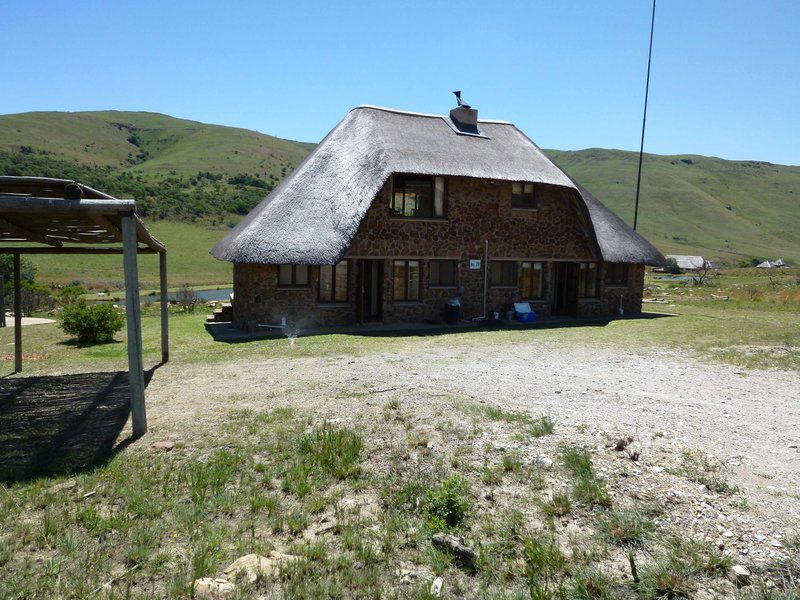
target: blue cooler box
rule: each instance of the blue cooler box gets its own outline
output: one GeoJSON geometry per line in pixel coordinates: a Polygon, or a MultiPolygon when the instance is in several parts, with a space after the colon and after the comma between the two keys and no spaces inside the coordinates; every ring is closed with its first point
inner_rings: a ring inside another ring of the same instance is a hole
{"type": "Polygon", "coordinates": [[[515,303],[514,305],[517,321],[527,323],[536,321],[536,315],[535,311],[533,311],[528,303],[515,303]]]}

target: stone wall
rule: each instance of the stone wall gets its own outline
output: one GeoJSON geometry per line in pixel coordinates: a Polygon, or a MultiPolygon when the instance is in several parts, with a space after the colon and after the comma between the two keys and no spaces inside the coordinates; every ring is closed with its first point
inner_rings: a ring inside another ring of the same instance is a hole
{"type": "MultiPolygon", "coordinates": [[[[511,183],[459,177],[447,177],[446,217],[442,219],[411,219],[390,216],[391,179],[381,190],[367,213],[347,254],[349,262],[348,302],[333,305],[318,302],[319,267],[310,268],[310,285],[306,288],[280,288],[277,284],[277,265],[234,264],[234,319],[240,327],[252,330],[260,323],[276,323],[285,316],[293,328],[350,324],[358,322],[359,259],[381,259],[384,266],[382,313],[384,322],[438,320],[444,317],[444,301],[457,293],[458,286],[463,286],[462,314],[466,319],[483,314],[485,241],[489,241],[489,260],[543,261],[543,298],[530,304],[542,316],[549,316],[552,297],[553,260],[597,261],[597,250],[588,233],[583,214],[570,190],[556,186],[536,185],[538,209],[514,209],[511,205],[511,183]],[[394,258],[417,259],[421,264],[422,296],[420,302],[393,302],[392,266],[394,258]],[[458,260],[457,285],[450,288],[429,287],[429,259],[458,260]],[[481,269],[470,269],[469,260],[481,260],[481,269]]],[[[579,316],[616,315],[622,295],[626,315],[640,312],[643,266],[630,266],[627,286],[612,288],[602,284],[604,270],[601,264],[598,298],[578,301],[579,316]]],[[[490,288],[487,295],[487,312],[504,314],[517,301],[524,300],[518,287],[490,288]]]]}

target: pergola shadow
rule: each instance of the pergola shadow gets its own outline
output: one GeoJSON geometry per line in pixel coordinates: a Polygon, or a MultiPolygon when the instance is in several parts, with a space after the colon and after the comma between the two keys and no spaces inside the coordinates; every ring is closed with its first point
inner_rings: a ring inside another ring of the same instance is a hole
{"type": "MultiPolygon", "coordinates": [[[[128,373],[123,371],[0,379],[0,480],[7,482],[29,480],[38,477],[80,472],[103,464],[135,440],[131,436],[118,444],[117,440],[130,415],[130,390],[128,373]]],[[[150,382],[154,368],[144,372],[145,386],[150,382]]]]}

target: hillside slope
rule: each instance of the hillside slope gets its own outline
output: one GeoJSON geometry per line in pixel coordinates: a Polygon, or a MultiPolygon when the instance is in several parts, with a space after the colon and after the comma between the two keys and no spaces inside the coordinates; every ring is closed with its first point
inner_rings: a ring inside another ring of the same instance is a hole
{"type": "MultiPolygon", "coordinates": [[[[735,263],[753,256],[790,259],[794,262],[800,261],[800,168],[753,161],[732,161],[693,155],[663,156],[647,154],[644,158],[638,229],[665,253],[698,254],[735,263]]],[[[582,184],[627,222],[632,224],[638,157],[637,153],[614,150],[589,149],[573,152],[547,150],[548,155],[563,169],[582,184]]]]}
{"type": "MultiPolygon", "coordinates": [[[[136,197],[146,217],[192,220],[209,216],[225,221],[228,214],[245,214],[303,159],[314,144],[291,141],[243,129],[205,124],[154,113],[106,111],[73,113],[39,112],[0,116],[0,174],[24,174],[74,178],[122,197],[136,197]]],[[[700,254],[732,264],[755,257],[800,261],[800,167],[749,161],[731,161],[692,155],[669,156],[645,155],[638,229],[665,253],[700,254]]],[[[546,151],[556,163],[627,221],[632,224],[637,162],[637,153],[616,150],[592,149],[577,151],[546,151]]]]}
{"type": "Polygon", "coordinates": [[[15,152],[27,147],[87,166],[129,170],[138,173],[151,174],[175,172],[180,175],[194,175],[201,170],[231,176],[244,172],[268,180],[271,176],[280,177],[282,169],[292,168],[307,154],[309,145],[283,139],[244,129],[206,124],[155,113],[112,111],[93,112],[36,112],[0,116],[0,150],[15,152]]]}

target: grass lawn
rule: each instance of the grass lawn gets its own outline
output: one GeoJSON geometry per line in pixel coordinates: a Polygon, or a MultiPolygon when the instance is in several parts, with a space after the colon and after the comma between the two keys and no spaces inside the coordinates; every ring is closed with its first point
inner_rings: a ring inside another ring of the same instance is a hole
{"type": "MultiPolygon", "coordinates": [[[[236,406],[236,381],[231,381],[229,405],[210,420],[195,423],[171,453],[151,450],[149,437],[90,469],[61,476],[28,478],[0,485],[0,598],[100,597],[190,598],[195,578],[213,577],[240,555],[278,551],[292,556],[252,581],[239,581],[231,598],[267,597],[308,598],[396,597],[431,598],[436,576],[444,579],[443,597],[528,598],[683,598],[711,588],[720,597],[790,599],[800,571],[800,540],[786,536],[785,547],[794,562],[761,565],[753,575],[771,583],[738,590],[726,579],[733,559],[713,544],[688,535],[660,494],[621,495],[614,486],[629,485],[638,466],[596,450],[598,440],[581,444],[561,433],[568,426],[543,415],[521,415],[461,397],[429,424],[389,396],[364,395],[361,404],[366,412],[326,421],[310,407],[281,407],[282,390],[264,388],[275,407],[263,411],[236,406]],[[463,538],[473,554],[461,552],[445,534],[463,538]],[[627,574],[630,559],[638,566],[637,584],[627,574]],[[550,466],[523,457],[549,456],[550,466]]],[[[224,369],[225,361],[385,353],[412,348],[419,355],[437,347],[458,348],[539,340],[544,344],[618,348],[636,352],[656,348],[694,353],[698,360],[720,360],[749,367],[800,370],[800,291],[795,270],[769,276],[750,271],[724,273],[703,288],[650,279],[651,294],[670,303],[651,305],[673,316],[570,327],[465,331],[443,335],[333,335],[231,344],[215,343],[203,328],[204,312],[171,314],[171,362],[203,369],[224,369]]],[[[124,335],[114,343],[82,349],[70,343],[54,324],[24,328],[25,375],[126,369],[124,335]]],[[[745,503],[725,480],[722,466],[693,453],[674,472],[710,504],[730,511],[745,503]]],[[[160,359],[157,308],[151,305],[142,316],[146,367],[160,359]]],[[[3,363],[10,372],[12,329],[0,330],[3,363]]]]}
{"type": "MultiPolygon", "coordinates": [[[[148,221],[146,225],[155,237],[166,245],[168,252],[168,279],[170,288],[176,288],[186,283],[199,286],[223,285],[228,287],[232,281],[232,264],[213,258],[209,253],[214,244],[222,238],[229,230],[227,226],[175,221],[148,221]]],[[[84,255],[31,255],[25,257],[38,267],[37,280],[45,282],[64,285],[77,280],[82,282],[85,287],[97,290],[121,290],[125,287],[122,266],[122,256],[84,255]]],[[[157,289],[159,285],[158,255],[139,255],[139,270],[140,290],[157,289]]]]}
{"type": "MultiPolygon", "coordinates": [[[[214,342],[203,326],[206,314],[202,307],[193,314],[171,313],[170,324],[171,356],[173,361],[202,364],[252,357],[292,358],[341,353],[355,355],[413,346],[423,352],[428,346],[443,344],[454,347],[482,344],[502,344],[535,336],[543,341],[569,345],[594,345],[625,348],[631,350],[653,348],[683,348],[703,356],[749,367],[800,370],[800,287],[797,283],[798,269],[789,269],[769,276],[756,270],[730,271],[712,279],[711,285],[698,287],[648,278],[653,293],[671,304],[645,304],[645,309],[669,315],[661,318],[622,320],[570,327],[460,331],[443,335],[328,335],[300,338],[292,345],[286,339],[265,340],[232,344],[214,342]],[[728,301],[715,299],[711,296],[730,296],[728,301]]],[[[106,371],[126,368],[126,350],[124,331],[117,336],[118,342],[81,349],[69,343],[67,338],[55,324],[24,328],[24,352],[32,356],[25,364],[25,372],[37,374],[71,371],[106,371]]],[[[142,320],[145,364],[156,364],[160,357],[160,323],[157,305],[144,305],[142,320]]],[[[0,330],[0,356],[10,372],[13,362],[13,329],[0,330]]]]}

